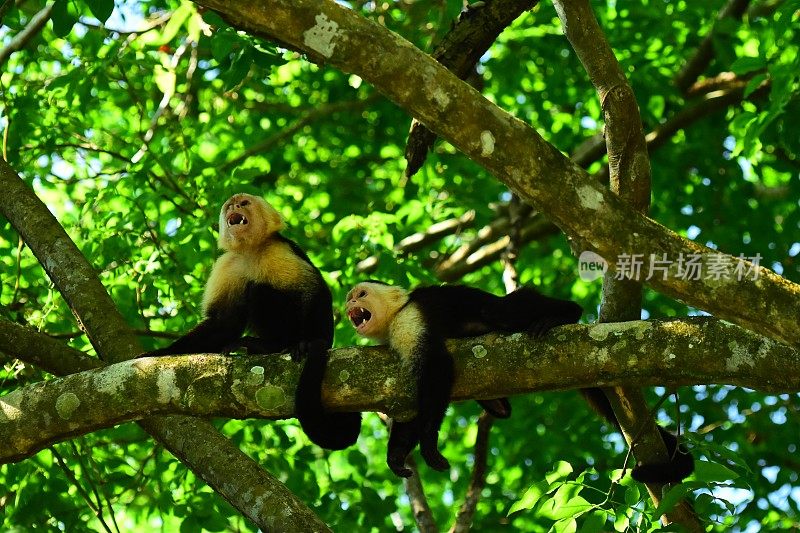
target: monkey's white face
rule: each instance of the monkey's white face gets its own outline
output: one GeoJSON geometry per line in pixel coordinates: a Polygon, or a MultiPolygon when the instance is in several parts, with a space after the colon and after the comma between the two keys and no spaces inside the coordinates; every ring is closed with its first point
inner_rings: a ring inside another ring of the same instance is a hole
{"type": "Polygon", "coordinates": [[[266,239],[283,228],[284,224],[280,214],[268,203],[260,197],[242,193],[234,195],[223,204],[220,214],[219,223],[219,247],[224,250],[233,251],[257,247],[263,243],[266,239]]]}
{"type": "Polygon", "coordinates": [[[408,300],[407,292],[402,288],[370,282],[363,282],[358,284],[347,294],[346,309],[347,315],[359,335],[383,341],[387,341],[389,334],[389,327],[396,314],[408,300]]]}

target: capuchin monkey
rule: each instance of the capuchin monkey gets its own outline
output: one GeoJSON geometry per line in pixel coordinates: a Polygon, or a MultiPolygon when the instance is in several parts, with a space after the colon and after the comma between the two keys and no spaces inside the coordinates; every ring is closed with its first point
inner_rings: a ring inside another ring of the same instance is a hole
{"type": "Polygon", "coordinates": [[[335,450],[347,448],[356,442],[360,429],[360,413],[329,413],[322,407],[321,386],[333,337],[332,297],[329,289],[318,270],[299,246],[279,233],[285,226],[280,214],[262,198],[247,194],[235,194],[223,204],[219,219],[219,247],[224,253],[215,261],[203,297],[203,320],[193,329],[167,347],[143,355],[158,356],[173,354],[230,352],[245,347],[249,353],[271,354],[289,352],[294,361],[306,360],[295,393],[296,416],[308,437],[321,447],[335,450]],[[254,335],[243,336],[246,331],[254,335]]]}
{"type": "MultiPolygon", "coordinates": [[[[449,469],[449,463],[438,449],[438,435],[450,398],[454,377],[453,360],[445,345],[445,339],[477,336],[491,332],[528,332],[538,338],[555,326],[577,322],[583,310],[574,302],[546,297],[531,288],[522,288],[503,297],[499,297],[475,288],[463,286],[434,286],[417,288],[410,291],[373,280],[357,284],[347,295],[346,312],[358,334],[386,343],[402,357],[411,362],[417,382],[417,415],[407,422],[393,421],[388,445],[387,464],[394,473],[402,477],[409,477],[413,472],[405,466],[405,459],[419,442],[422,458],[432,469],[441,470],[449,469]]],[[[482,405],[492,412],[490,401],[482,405]]]]}
{"type": "MultiPolygon", "coordinates": [[[[527,332],[538,338],[556,326],[578,322],[583,310],[575,302],[547,297],[528,287],[524,287],[503,297],[499,297],[477,289],[463,286],[439,286],[418,288],[410,291],[373,280],[357,284],[347,295],[346,312],[358,334],[387,344],[402,357],[411,361],[418,386],[417,416],[408,422],[393,421],[388,447],[387,462],[394,473],[402,477],[410,476],[411,472],[405,465],[405,459],[419,442],[423,458],[430,467],[442,471],[450,466],[438,450],[438,434],[449,400],[454,379],[453,360],[445,346],[445,339],[476,336],[491,332],[527,332]]],[[[633,468],[632,477],[638,481],[668,483],[681,481],[694,470],[693,458],[671,433],[659,427],[671,458],[668,463],[639,465],[633,468]]],[[[581,390],[592,408],[620,429],[610,404],[601,388],[581,390]]],[[[511,413],[507,399],[482,401],[481,405],[491,413],[506,406],[506,417],[511,413]]]]}

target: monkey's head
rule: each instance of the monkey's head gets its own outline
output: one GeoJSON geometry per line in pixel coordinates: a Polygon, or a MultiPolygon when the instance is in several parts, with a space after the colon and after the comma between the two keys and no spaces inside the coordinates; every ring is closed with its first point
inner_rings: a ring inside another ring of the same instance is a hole
{"type": "Polygon", "coordinates": [[[258,247],[273,235],[285,227],[282,217],[273,207],[262,198],[248,194],[240,193],[232,196],[222,206],[219,219],[219,235],[218,244],[220,248],[226,251],[240,251],[258,247]]]}
{"type": "Polygon", "coordinates": [[[358,284],[347,293],[346,309],[347,315],[359,335],[383,341],[387,340],[389,333],[389,327],[396,314],[408,301],[408,294],[405,289],[374,281],[366,281],[358,284]]]}

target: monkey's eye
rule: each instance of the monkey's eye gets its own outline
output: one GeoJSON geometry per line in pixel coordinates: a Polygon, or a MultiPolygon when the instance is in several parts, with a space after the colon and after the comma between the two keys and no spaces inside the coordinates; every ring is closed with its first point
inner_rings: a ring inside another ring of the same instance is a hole
{"type": "Polygon", "coordinates": [[[249,200],[242,200],[240,203],[241,206],[245,206],[250,204],[249,200]]]}
{"type": "Polygon", "coordinates": [[[365,297],[367,294],[368,293],[364,290],[363,290],[359,292],[358,297],[361,298],[365,297]]]}

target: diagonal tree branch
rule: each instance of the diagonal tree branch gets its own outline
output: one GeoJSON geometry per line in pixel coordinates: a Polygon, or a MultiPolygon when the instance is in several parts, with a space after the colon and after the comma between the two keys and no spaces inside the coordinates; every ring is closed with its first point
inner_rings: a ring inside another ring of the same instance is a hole
{"type": "MultiPolygon", "coordinates": [[[[710,64],[714,57],[713,42],[716,31],[716,22],[710,31],[704,38],[693,55],[687,62],[676,76],[674,82],[677,88],[684,93],[689,89],[710,64]]],[[[729,0],[725,7],[718,13],[717,22],[726,18],[737,19],[741,19],[750,4],[750,0],[729,0]]]]}
{"type": "MultiPolygon", "coordinates": [[[[435,49],[431,56],[461,79],[466,79],[473,70],[481,57],[495,41],[502,31],[524,12],[534,7],[539,0],[491,0],[487,2],[479,2],[469,5],[435,49]]],[[[424,163],[428,152],[435,142],[436,135],[414,119],[411,126],[405,153],[407,164],[405,176],[413,176],[424,163]]]]}
{"type": "MultiPolygon", "coordinates": [[[[13,38],[6,47],[0,50],[0,66],[4,65],[12,54],[24,48],[32,38],[36,36],[42,29],[50,18],[55,2],[53,2],[42,9],[33,16],[26,27],[13,38]]],[[[8,0],[5,4],[11,4],[14,0],[8,0]]],[[[3,5],[4,10],[7,5],[3,5]]]]}
{"type": "MultiPolygon", "coordinates": [[[[582,387],[630,384],[675,386],[718,382],[774,392],[800,391],[800,353],[789,347],[717,319],[697,316],[693,319],[562,326],[537,342],[524,334],[498,335],[447,341],[457,365],[452,400],[488,399],[543,390],[567,390],[582,387]]],[[[294,391],[301,367],[284,355],[237,356],[201,355],[135,359],[23,387],[0,398],[0,463],[19,460],[51,443],[111,425],[156,414],[166,414],[279,419],[293,416],[294,391]]],[[[323,386],[323,401],[332,411],[379,411],[398,418],[414,414],[413,370],[386,347],[351,347],[333,350],[323,386]]],[[[211,451],[196,440],[182,441],[183,446],[211,451]]],[[[184,426],[189,417],[174,418],[173,432],[184,426]]]]}
{"type": "MultiPolygon", "coordinates": [[[[672,261],[665,276],[654,276],[645,283],[661,292],[718,316],[800,347],[800,331],[795,322],[800,313],[800,287],[761,266],[757,275],[724,278],[706,277],[695,279],[682,273],[679,259],[692,255],[704,273],[719,260],[735,268],[738,259],[685,239],[633,210],[536,133],[532,128],[494,105],[423,52],[389,30],[332,1],[244,0],[233,4],[219,0],[197,0],[198,4],[216,10],[236,28],[284,40],[305,51],[312,59],[325,62],[347,72],[357,74],[493,174],[570,235],[577,244],[608,258],[612,270],[616,268],[614,260],[621,252],[672,261]],[[391,57],[392,61],[376,61],[376,57],[391,57]],[[446,95],[447,99],[433,98],[433,94],[446,95]]],[[[749,261],[740,262],[743,269],[754,267],[749,261]]]]}
{"type": "MultiPolygon", "coordinates": [[[[138,342],[109,297],[92,268],[50,212],[4,160],[0,158],[0,206],[0,210],[23,237],[69,305],[99,354],[112,361],[119,361],[135,356],[140,350],[138,342]]],[[[161,442],[177,457],[242,513],[264,529],[280,528],[290,530],[327,530],[327,526],[279,481],[261,468],[217,431],[209,422],[187,417],[160,417],[140,421],[140,425],[161,442]],[[230,478],[237,479],[238,483],[230,483],[230,478]]],[[[102,405],[83,401],[83,408],[102,409],[102,405]]],[[[69,396],[66,400],[67,410],[73,403],[69,396]]]]}
{"type": "Polygon", "coordinates": [[[105,366],[100,360],[86,355],[45,334],[33,332],[31,329],[0,317],[0,352],[12,358],[16,358],[55,375],[65,375],[105,366]]]}

